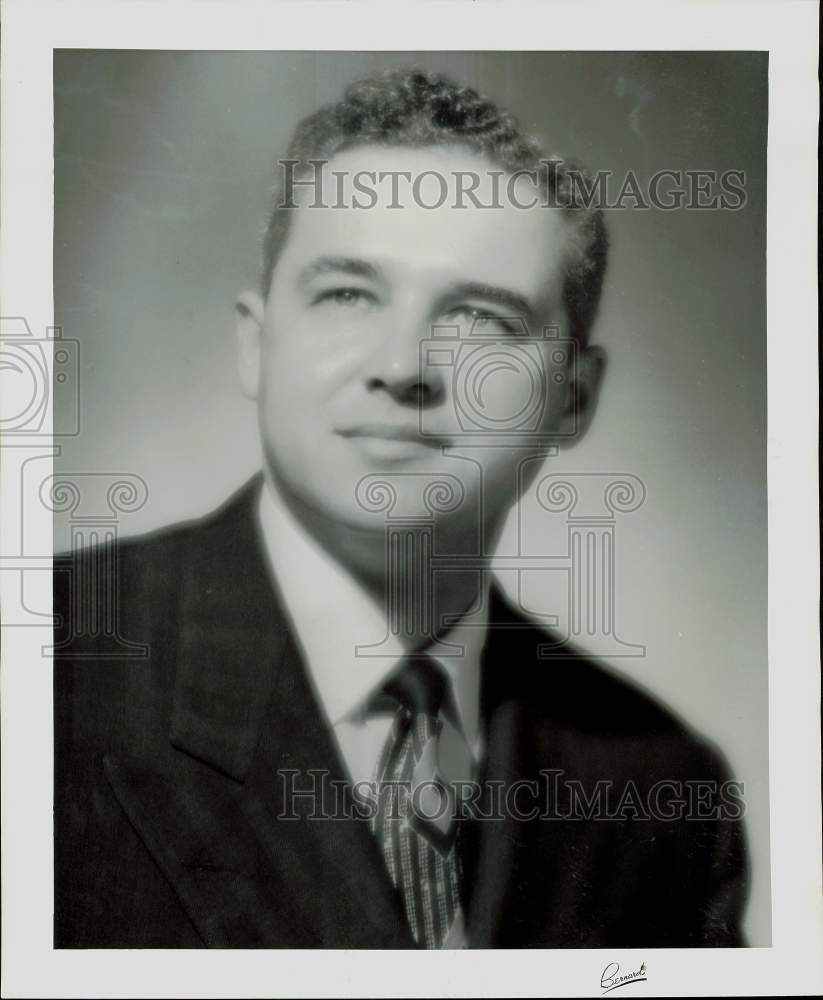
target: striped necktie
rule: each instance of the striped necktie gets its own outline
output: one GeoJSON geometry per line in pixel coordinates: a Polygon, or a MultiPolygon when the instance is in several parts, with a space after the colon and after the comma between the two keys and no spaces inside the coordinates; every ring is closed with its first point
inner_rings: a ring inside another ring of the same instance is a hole
{"type": "Polygon", "coordinates": [[[454,933],[462,923],[460,896],[459,822],[455,815],[453,791],[448,790],[437,768],[437,748],[442,725],[439,711],[453,712],[453,703],[447,693],[447,679],[439,665],[426,656],[408,657],[383,687],[374,708],[393,706],[395,717],[378,765],[377,777],[378,807],[372,824],[392,881],[402,897],[409,926],[417,943],[434,950],[454,939],[454,933]]]}

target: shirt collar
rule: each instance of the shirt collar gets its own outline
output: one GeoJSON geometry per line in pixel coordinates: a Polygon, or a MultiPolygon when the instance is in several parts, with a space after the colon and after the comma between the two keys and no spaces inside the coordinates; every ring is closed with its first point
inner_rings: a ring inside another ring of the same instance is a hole
{"type": "MultiPolygon", "coordinates": [[[[335,560],[298,522],[268,478],[261,493],[258,513],[267,552],[277,586],[294,625],[297,641],[307,662],[316,689],[331,725],[359,712],[370,695],[394,669],[406,651],[397,637],[388,632],[385,614],[348,570],[335,560]]],[[[481,607],[467,622],[467,615],[444,636],[440,644],[425,651],[442,665],[451,682],[452,692],[464,738],[472,746],[479,734],[480,657],[487,632],[488,577],[485,573],[481,607]]]]}

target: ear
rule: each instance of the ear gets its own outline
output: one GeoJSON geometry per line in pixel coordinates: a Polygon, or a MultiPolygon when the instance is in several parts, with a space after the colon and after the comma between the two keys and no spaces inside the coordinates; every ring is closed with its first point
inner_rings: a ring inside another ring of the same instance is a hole
{"type": "Polygon", "coordinates": [[[252,291],[245,291],[238,297],[235,307],[235,326],[238,354],[238,369],[243,392],[249,399],[257,399],[259,388],[261,364],[261,346],[265,305],[260,295],[252,291]]]}
{"type": "Polygon", "coordinates": [[[559,426],[558,444],[570,446],[576,443],[584,436],[590,425],[596,409],[607,364],[607,354],[600,346],[590,346],[577,352],[577,357],[572,364],[567,405],[559,426]]]}

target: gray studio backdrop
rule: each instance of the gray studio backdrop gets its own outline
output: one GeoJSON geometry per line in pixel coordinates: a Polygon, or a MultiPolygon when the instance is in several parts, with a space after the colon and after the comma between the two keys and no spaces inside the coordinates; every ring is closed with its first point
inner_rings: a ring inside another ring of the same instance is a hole
{"type": "MultiPolygon", "coordinates": [[[[630,168],[643,180],[660,169],[744,170],[749,201],[743,211],[610,211],[612,254],[595,340],[608,349],[610,364],[596,419],[587,439],[552,465],[551,471],[629,473],[643,481],[647,495],[640,509],[615,520],[615,610],[618,633],[626,642],[646,646],[643,657],[606,656],[607,661],[657,694],[725,751],[735,777],[744,782],[753,878],[747,925],[749,944],[770,944],[768,771],[765,225],[767,58],[764,53],[387,53],[57,52],[55,56],[55,316],[65,335],[80,342],[80,434],[62,439],[57,471],[133,473],[145,479],[149,498],[140,509],[120,517],[119,530],[128,535],[210,510],[260,465],[253,409],[240,395],[234,373],[232,308],[235,292],[257,280],[259,244],[274,166],[299,118],[339,95],[346,82],[378,70],[411,64],[447,72],[506,104],[557,153],[621,176],[630,168]]],[[[518,543],[548,554],[563,552],[567,514],[547,514],[529,497],[511,522],[500,551],[514,553],[518,543]]],[[[563,607],[566,576],[561,572],[526,578],[521,597],[526,606],[544,614],[563,607]]],[[[56,385],[55,427],[72,420],[73,391],[56,385]]],[[[55,549],[70,545],[70,517],[55,518],[55,549]]]]}

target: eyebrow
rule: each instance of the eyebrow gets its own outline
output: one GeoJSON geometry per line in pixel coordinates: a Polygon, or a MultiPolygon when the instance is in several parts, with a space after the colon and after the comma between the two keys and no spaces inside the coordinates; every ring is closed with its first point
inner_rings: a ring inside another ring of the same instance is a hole
{"type": "MultiPolygon", "coordinates": [[[[459,282],[448,289],[442,299],[477,298],[491,302],[512,313],[532,318],[536,311],[534,305],[523,295],[511,289],[482,282],[459,282]]],[[[301,285],[306,285],[314,278],[327,274],[342,274],[374,280],[380,278],[380,270],[366,259],[344,256],[321,256],[312,261],[301,270],[298,280],[301,285]]]]}
{"type": "Polygon", "coordinates": [[[343,256],[324,256],[315,259],[301,270],[298,280],[302,286],[309,283],[313,278],[331,273],[340,273],[352,276],[373,279],[378,278],[378,270],[374,265],[363,259],[343,256]]]}
{"type": "Polygon", "coordinates": [[[485,283],[471,282],[462,282],[449,289],[448,298],[477,298],[493,302],[502,308],[530,317],[535,316],[535,309],[532,303],[524,296],[510,289],[485,283]]]}

